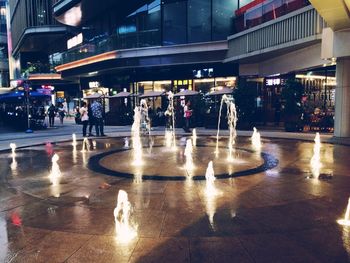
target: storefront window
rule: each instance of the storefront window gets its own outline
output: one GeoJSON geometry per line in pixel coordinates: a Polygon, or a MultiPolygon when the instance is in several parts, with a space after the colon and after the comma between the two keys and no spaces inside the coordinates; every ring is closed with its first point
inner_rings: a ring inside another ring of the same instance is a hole
{"type": "Polygon", "coordinates": [[[186,19],[184,19],[184,14],[186,18],[187,8],[187,1],[175,1],[166,0],[164,4],[164,12],[163,31],[164,29],[163,36],[163,45],[168,45],[183,44],[187,42],[186,35],[186,19]]]}
{"type": "Polygon", "coordinates": [[[211,37],[211,0],[189,0],[188,3],[188,42],[201,42],[210,41],[211,37]]]}

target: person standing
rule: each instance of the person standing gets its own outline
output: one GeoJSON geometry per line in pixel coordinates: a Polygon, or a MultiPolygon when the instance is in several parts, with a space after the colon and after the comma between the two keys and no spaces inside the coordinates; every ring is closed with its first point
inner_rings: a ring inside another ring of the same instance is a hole
{"type": "Polygon", "coordinates": [[[95,126],[96,136],[106,136],[104,133],[104,128],[103,111],[103,107],[99,100],[95,100],[92,104],[91,106],[92,114],[94,121],[95,126]]]}
{"type": "Polygon", "coordinates": [[[53,127],[54,125],[54,121],[56,114],[56,108],[54,104],[51,104],[49,108],[48,109],[49,123],[49,127],[53,127]]]}
{"type": "Polygon", "coordinates": [[[190,132],[190,119],[192,115],[192,110],[190,108],[190,104],[191,104],[189,100],[184,107],[184,116],[185,124],[184,128],[185,132],[190,132]]]}
{"type": "Polygon", "coordinates": [[[60,120],[61,125],[63,125],[63,120],[65,116],[65,110],[63,104],[61,104],[58,109],[58,112],[60,120]]]}
{"type": "Polygon", "coordinates": [[[86,137],[86,135],[87,127],[89,123],[88,108],[86,106],[86,102],[84,102],[83,101],[82,106],[79,111],[81,116],[81,121],[83,125],[83,136],[86,137]]]}
{"type": "Polygon", "coordinates": [[[96,126],[95,123],[94,123],[94,119],[91,108],[91,104],[89,104],[88,107],[89,124],[89,136],[95,136],[92,133],[92,129],[94,125],[96,130],[96,126]]]}

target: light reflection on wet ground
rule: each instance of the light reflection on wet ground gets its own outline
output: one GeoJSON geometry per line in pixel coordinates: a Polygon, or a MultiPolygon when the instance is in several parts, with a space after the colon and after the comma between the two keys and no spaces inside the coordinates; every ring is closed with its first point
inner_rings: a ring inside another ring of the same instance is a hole
{"type": "MultiPolygon", "coordinates": [[[[206,181],[142,181],[104,175],[92,171],[87,168],[90,157],[103,152],[125,147],[125,139],[90,139],[90,148],[83,152],[81,140],[74,149],[70,142],[17,149],[15,158],[8,152],[0,152],[0,261],[27,262],[133,262],[343,262],[349,261],[349,230],[336,224],[336,220],[343,217],[350,193],[349,161],[350,147],[326,144],[322,145],[320,159],[322,163],[321,174],[332,174],[331,178],[324,179],[310,178],[310,162],[313,152],[313,143],[279,139],[263,140],[262,152],[270,153],[280,161],[276,168],[257,174],[235,178],[216,180],[214,184],[220,194],[213,196],[206,195],[206,181]],[[138,225],[138,238],[127,244],[120,244],[115,238],[113,211],[119,189],[125,189],[134,208],[134,218],[138,225]],[[59,182],[54,185],[50,179],[53,168],[51,160],[54,153],[59,155],[58,165],[60,173],[59,182]]],[[[161,154],[155,145],[163,145],[161,137],[150,140],[146,137],[143,141],[144,147],[154,142],[153,149],[145,152],[155,165],[146,168],[158,173],[172,174],[172,165],[152,156],[152,150],[161,154]]],[[[260,163],[261,156],[237,151],[241,161],[231,169],[247,169],[260,163]]],[[[197,145],[210,145],[195,162],[200,162],[198,173],[205,171],[208,161],[206,152],[216,141],[198,136],[197,145]]],[[[114,167],[127,162],[126,155],[109,157],[108,163],[114,167]]],[[[252,150],[250,140],[239,138],[236,147],[252,150]]],[[[180,153],[177,158],[167,157],[168,160],[176,160],[175,168],[182,166],[180,153]]],[[[226,144],[223,138],[221,145],[226,144]]],[[[222,160],[220,166],[225,166],[222,160]]]]}

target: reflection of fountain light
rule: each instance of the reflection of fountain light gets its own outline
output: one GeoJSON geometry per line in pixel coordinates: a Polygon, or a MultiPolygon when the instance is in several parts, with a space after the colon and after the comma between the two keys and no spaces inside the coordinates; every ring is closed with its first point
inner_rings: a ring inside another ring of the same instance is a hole
{"type": "Polygon", "coordinates": [[[74,132],[72,135],[72,144],[74,147],[77,146],[76,135],[74,132]]]}
{"type": "Polygon", "coordinates": [[[254,149],[258,151],[260,150],[262,145],[261,143],[261,139],[260,134],[254,126],[253,130],[253,134],[251,138],[252,144],[254,149]]]}
{"type": "Polygon", "coordinates": [[[350,198],[349,198],[347,207],[344,219],[341,219],[337,221],[338,223],[339,224],[345,226],[350,226],[350,198]]]}
{"type": "Polygon", "coordinates": [[[133,165],[139,166],[137,165],[142,165],[143,162],[142,157],[142,146],[140,134],[141,116],[141,112],[139,108],[140,107],[135,107],[134,112],[134,122],[131,129],[132,135],[133,155],[133,165]]]}
{"type": "Polygon", "coordinates": [[[91,151],[90,150],[90,143],[88,139],[86,138],[84,138],[83,143],[82,149],[81,152],[91,151]]]}
{"type": "Polygon", "coordinates": [[[313,154],[312,158],[310,162],[312,173],[313,176],[317,178],[318,178],[320,174],[320,170],[322,167],[322,165],[320,159],[320,150],[321,148],[320,135],[321,134],[317,133],[316,134],[314,141],[315,142],[313,150],[313,154]]]}
{"type": "Polygon", "coordinates": [[[52,168],[49,177],[51,183],[53,187],[52,190],[53,190],[53,194],[55,197],[59,197],[59,189],[57,189],[57,186],[59,186],[62,175],[58,164],[59,156],[56,154],[54,154],[52,158],[52,168]]]}
{"type": "Polygon", "coordinates": [[[94,140],[92,141],[93,149],[96,149],[97,146],[97,142],[94,140]]]}
{"type": "Polygon", "coordinates": [[[221,119],[221,114],[224,101],[225,102],[227,106],[227,116],[229,131],[229,140],[228,144],[229,152],[227,160],[229,161],[233,161],[233,148],[237,134],[236,131],[236,124],[238,119],[237,117],[237,113],[235,104],[231,101],[229,99],[226,95],[223,95],[222,98],[219,111],[218,127],[217,131],[216,140],[216,148],[215,152],[217,158],[219,153],[219,148],[218,144],[219,140],[220,125],[221,119]]]}
{"type": "Polygon", "coordinates": [[[133,226],[131,223],[130,218],[132,210],[131,204],[128,200],[128,198],[127,193],[123,190],[119,190],[117,201],[117,205],[115,209],[114,208],[115,227],[117,240],[123,243],[126,243],[132,240],[136,237],[137,237],[137,227],[133,226]]]}
{"type": "Polygon", "coordinates": [[[193,146],[196,146],[197,136],[196,129],[193,129],[192,138],[193,142],[193,146]]]}
{"type": "Polygon", "coordinates": [[[193,158],[192,154],[193,152],[193,148],[191,139],[188,139],[186,142],[186,147],[184,152],[185,158],[186,156],[186,161],[185,168],[189,176],[192,176],[192,172],[194,169],[193,158]]]}

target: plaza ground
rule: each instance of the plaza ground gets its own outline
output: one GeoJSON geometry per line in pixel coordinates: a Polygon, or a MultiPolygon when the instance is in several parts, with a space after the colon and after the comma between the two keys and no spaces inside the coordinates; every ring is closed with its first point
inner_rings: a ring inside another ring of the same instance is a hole
{"type": "MultiPolygon", "coordinates": [[[[338,225],[336,221],[344,216],[350,192],[349,167],[349,140],[336,140],[330,135],[321,135],[322,144],[320,158],[322,165],[319,178],[313,177],[310,161],[313,155],[314,134],[296,134],[277,131],[262,131],[262,152],[272,156],[278,160],[278,166],[244,176],[215,180],[215,187],[219,193],[215,195],[206,195],[206,181],[135,180],[106,174],[92,170],[89,164],[90,157],[125,147],[124,138],[130,137],[130,127],[106,127],[107,138],[90,138],[91,151],[81,152],[83,142],[79,139],[75,152],[71,143],[71,134],[76,132],[81,140],[81,128],[68,121],[64,126],[35,132],[31,134],[16,133],[3,129],[0,135],[0,236],[0,262],[350,262],[350,228],[338,225]],[[121,189],[126,191],[133,208],[133,221],[137,227],[137,237],[125,244],[116,238],[113,211],[116,205],[118,193],[121,189]],[[61,175],[59,184],[54,185],[49,177],[52,171],[51,157],[55,152],[60,158],[58,162],[61,175]],[[19,148],[14,159],[8,145],[14,141],[19,148]]],[[[236,147],[249,153],[246,161],[252,167],[256,158],[249,139],[252,131],[239,131],[236,147]]],[[[212,145],[216,130],[198,129],[198,145],[212,145]]],[[[162,145],[164,128],[160,127],[152,131],[155,146],[162,145]]],[[[179,149],[184,149],[183,141],[192,136],[177,129],[179,149]]],[[[160,160],[153,162],[161,175],[166,165],[160,160]]],[[[233,169],[249,169],[244,165],[237,164],[233,169]]],[[[227,139],[224,135],[219,141],[223,147],[227,139]]],[[[206,164],[209,160],[202,158],[200,166],[206,164]]],[[[118,166],[118,157],[113,165],[118,166]]]]}

